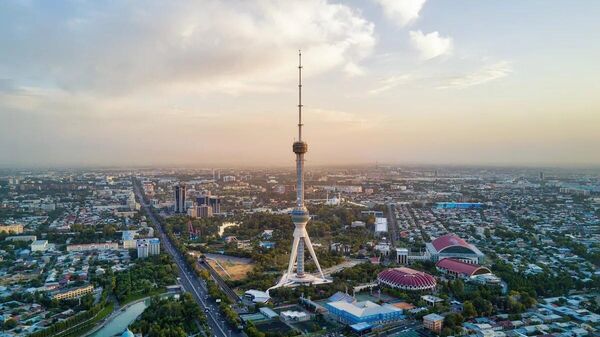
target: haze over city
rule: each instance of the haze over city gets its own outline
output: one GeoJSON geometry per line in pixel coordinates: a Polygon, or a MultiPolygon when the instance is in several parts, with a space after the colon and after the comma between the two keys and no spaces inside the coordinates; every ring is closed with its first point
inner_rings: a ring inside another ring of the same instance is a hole
{"type": "Polygon", "coordinates": [[[291,165],[290,145],[293,140],[296,115],[296,51],[303,49],[306,139],[311,145],[306,165],[385,163],[406,164],[600,166],[600,98],[599,65],[600,53],[600,5],[597,1],[504,1],[500,2],[446,1],[307,1],[162,2],[2,1],[0,11],[0,167],[53,166],[170,165],[291,165]]]}
{"type": "Polygon", "coordinates": [[[402,0],[107,0],[0,0],[0,337],[600,337],[600,1],[543,0],[466,1],[402,0]]]}

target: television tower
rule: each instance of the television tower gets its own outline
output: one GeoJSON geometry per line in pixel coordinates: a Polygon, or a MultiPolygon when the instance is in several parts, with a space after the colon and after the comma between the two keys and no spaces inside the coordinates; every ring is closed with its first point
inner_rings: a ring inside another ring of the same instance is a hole
{"type": "Polygon", "coordinates": [[[307,143],[302,140],[302,74],[301,51],[299,51],[298,80],[298,140],[293,143],[293,151],[296,155],[297,190],[296,199],[296,205],[291,214],[292,220],[295,226],[293,237],[293,242],[287,271],[282,277],[276,286],[270,289],[281,287],[291,287],[302,285],[330,283],[332,281],[325,278],[324,274],[321,268],[306,229],[306,225],[310,219],[308,211],[304,204],[304,155],[308,149],[307,143]],[[318,270],[318,275],[313,275],[305,272],[304,249],[307,248],[318,270]]]}

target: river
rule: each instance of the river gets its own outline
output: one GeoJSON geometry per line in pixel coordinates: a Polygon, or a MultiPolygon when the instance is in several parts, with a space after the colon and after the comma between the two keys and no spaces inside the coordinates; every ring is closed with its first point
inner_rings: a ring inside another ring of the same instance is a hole
{"type": "Polygon", "coordinates": [[[129,306],[123,311],[119,313],[115,316],[101,328],[92,334],[87,337],[109,337],[117,335],[121,335],[136,318],[141,315],[144,310],[148,307],[150,303],[150,299],[145,299],[129,306]]]}

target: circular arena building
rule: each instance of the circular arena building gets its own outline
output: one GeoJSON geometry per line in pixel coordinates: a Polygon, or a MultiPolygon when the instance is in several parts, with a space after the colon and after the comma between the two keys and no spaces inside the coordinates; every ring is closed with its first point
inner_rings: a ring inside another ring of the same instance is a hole
{"type": "Polygon", "coordinates": [[[412,269],[404,267],[399,268],[387,269],[378,274],[378,278],[377,278],[379,285],[384,285],[393,288],[412,291],[425,291],[434,289],[437,283],[435,279],[432,275],[412,269]]]}

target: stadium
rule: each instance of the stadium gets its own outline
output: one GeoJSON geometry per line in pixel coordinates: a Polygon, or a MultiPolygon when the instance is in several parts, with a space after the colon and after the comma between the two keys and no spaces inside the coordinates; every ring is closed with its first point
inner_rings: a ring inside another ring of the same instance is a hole
{"type": "Polygon", "coordinates": [[[435,262],[447,258],[454,258],[468,263],[483,264],[485,256],[478,248],[452,233],[438,237],[430,243],[426,243],[426,249],[432,261],[435,262]]]}
{"type": "Polygon", "coordinates": [[[378,274],[377,280],[380,285],[384,285],[392,288],[413,291],[427,291],[432,290],[436,287],[437,283],[434,277],[426,273],[404,267],[396,268],[385,270],[378,274]]]}

